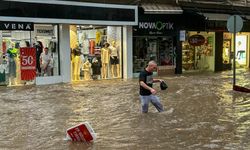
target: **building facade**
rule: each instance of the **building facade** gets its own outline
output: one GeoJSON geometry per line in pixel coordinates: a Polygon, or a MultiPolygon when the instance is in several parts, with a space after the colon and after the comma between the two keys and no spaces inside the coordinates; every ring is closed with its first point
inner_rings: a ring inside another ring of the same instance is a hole
{"type": "Polygon", "coordinates": [[[55,83],[77,81],[97,79],[132,78],[132,68],[130,68],[132,60],[132,26],[138,24],[138,13],[137,6],[127,5],[118,5],[110,4],[74,2],[64,1],[50,1],[24,0],[8,1],[0,1],[1,10],[0,8],[0,61],[1,84],[9,85],[42,84],[51,84],[55,83]]]}
{"type": "Polygon", "coordinates": [[[207,13],[207,10],[201,9],[201,11],[194,10],[190,10],[185,7],[180,8],[184,11],[181,13],[161,13],[162,11],[153,10],[148,8],[152,12],[147,12],[147,8],[139,8],[139,19],[138,26],[133,27],[133,70],[134,76],[138,76],[138,72],[144,68],[149,60],[154,60],[158,63],[159,69],[155,72],[159,75],[178,74],[189,72],[213,72],[227,70],[232,68],[234,44],[234,39],[236,48],[235,52],[236,64],[236,68],[249,68],[249,61],[250,57],[249,46],[250,41],[249,40],[249,20],[244,19],[242,31],[237,33],[235,40],[232,33],[228,32],[227,25],[227,20],[231,15],[220,12],[207,13]]]}

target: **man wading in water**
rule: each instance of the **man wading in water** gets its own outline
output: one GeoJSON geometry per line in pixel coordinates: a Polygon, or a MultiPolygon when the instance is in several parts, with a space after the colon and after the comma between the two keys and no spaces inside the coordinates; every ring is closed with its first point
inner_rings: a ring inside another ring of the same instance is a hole
{"type": "Polygon", "coordinates": [[[153,72],[156,68],[157,70],[157,65],[155,61],[150,61],[145,69],[141,72],[140,73],[139,77],[140,91],[140,97],[142,109],[143,114],[148,112],[148,106],[150,101],[160,113],[161,112],[163,111],[163,106],[160,102],[160,101],[159,97],[155,95],[157,92],[153,87],[153,83],[156,82],[163,82],[163,80],[159,79],[153,79],[153,72]]]}

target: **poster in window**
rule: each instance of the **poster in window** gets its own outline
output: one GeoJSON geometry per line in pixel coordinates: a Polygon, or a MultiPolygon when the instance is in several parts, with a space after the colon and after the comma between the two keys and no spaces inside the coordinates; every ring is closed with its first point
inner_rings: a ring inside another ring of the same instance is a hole
{"type": "Polygon", "coordinates": [[[36,76],[36,52],[35,48],[26,47],[22,47],[21,49],[20,47],[20,58],[21,64],[20,62],[21,66],[21,80],[34,80],[34,79],[36,76]]]}

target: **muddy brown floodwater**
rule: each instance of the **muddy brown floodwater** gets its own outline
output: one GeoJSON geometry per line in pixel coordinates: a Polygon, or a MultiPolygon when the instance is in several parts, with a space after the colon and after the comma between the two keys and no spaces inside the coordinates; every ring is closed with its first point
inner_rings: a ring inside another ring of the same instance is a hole
{"type": "MultiPolygon", "coordinates": [[[[159,114],[151,104],[149,108],[149,113],[143,115],[140,111],[140,105],[138,93],[138,79],[122,80],[117,80],[93,81],[70,84],[61,84],[41,86],[5,87],[0,87],[0,149],[9,150],[81,150],[85,149],[90,150],[115,150],[119,149],[134,150],[204,150],[208,149],[219,150],[250,150],[250,93],[244,93],[232,91],[232,71],[221,72],[223,73],[189,74],[162,77],[167,81],[169,87],[167,91],[161,91],[158,84],[155,85],[165,109],[165,111],[159,114]],[[97,140],[92,144],[87,145],[79,142],[72,142],[64,140],[66,129],[84,121],[88,121],[92,126],[97,134],[97,140]]],[[[250,88],[250,75],[249,71],[237,71],[237,83],[245,87],[250,88]]]]}

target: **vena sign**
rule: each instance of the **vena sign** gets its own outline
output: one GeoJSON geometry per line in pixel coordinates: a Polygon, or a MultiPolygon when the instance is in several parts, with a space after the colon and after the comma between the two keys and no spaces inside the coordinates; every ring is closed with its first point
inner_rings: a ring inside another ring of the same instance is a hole
{"type": "Polygon", "coordinates": [[[33,31],[34,29],[34,25],[33,23],[21,22],[0,22],[0,30],[20,30],[29,31],[33,31]]]}

